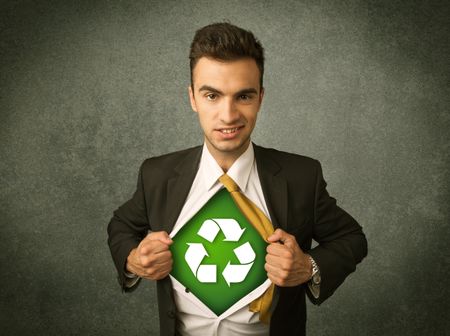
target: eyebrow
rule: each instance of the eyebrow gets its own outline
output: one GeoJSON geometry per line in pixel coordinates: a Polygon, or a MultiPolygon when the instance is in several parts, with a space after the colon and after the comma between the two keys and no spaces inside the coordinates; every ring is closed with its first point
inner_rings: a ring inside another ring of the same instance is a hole
{"type": "MultiPolygon", "coordinates": [[[[215,88],[208,85],[204,85],[199,88],[199,92],[206,91],[212,92],[218,94],[223,95],[223,92],[215,88]]],[[[246,88],[239,91],[235,94],[237,96],[245,94],[257,94],[257,90],[254,88],[246,88]]]]}
{"type": "Polygon", "coordinates": [[[223,92],[221,92],[221,91],[217,89],[207,85],[204,85],[199,88],[199,92],[206,91],[208,91],[219,94],[223,94],[223,92]]]}

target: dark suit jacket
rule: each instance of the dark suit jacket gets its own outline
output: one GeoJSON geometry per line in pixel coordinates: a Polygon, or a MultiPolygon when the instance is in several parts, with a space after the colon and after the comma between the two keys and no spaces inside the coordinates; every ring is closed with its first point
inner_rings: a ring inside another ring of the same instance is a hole
{"type": "MultiPolygon", "coordinates": [[[[360,226],[350,215],[336,205],[336,201],[327,192],[319,161],[302,156],[264,148],[254,145],[255,156],[259,176],[264,196],[274,227],[282,229],[295,236],[301,249],[308,252],[317,263],[320,269],[322,280],[319,299],[314,299],[310,294],[305,284],[294,287],[277,288],[276,298],[270,326],[271,335],[305,335],[306,314],[305,291],[314,304],[319,304],[329,297],[367,254],[367,242],[360,226]],[[312,239],[320,244],[311,250],[312,239]]],[[[112,256],[118,271],[120,284],[125,291],[124,265],[129,254],[147,234],[148,230],[157,231],[163,230],[170,233],[183,206],[197,171],[201,155],[202,146],[189,149],[146,160],[140,168],[137,189],[132,198],[116,210],[108,226],[109,244],[112,256]]],[[[170,279],[157,280],[157,289],[161,335],[175,335],[176,311],[170,279]]]]}

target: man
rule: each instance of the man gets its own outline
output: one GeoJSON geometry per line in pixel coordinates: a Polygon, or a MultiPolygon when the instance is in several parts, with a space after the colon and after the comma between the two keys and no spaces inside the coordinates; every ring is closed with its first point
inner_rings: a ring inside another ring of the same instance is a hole
{"type": "Polygon", "coordinates": [[[336,205],[336,201],[328,195],[319,162],[306,157],[257,146],[250,139],[264,95],[263,81],[264,65],[263,49],[252,33],[227,23],[208,25],[197,31],[190,49],[191,83],[188,89],[192,109],[197,113],[204,136],[204,145],[146,160],[140,168],[137,189],[133,197],[116,211],[108,226],[109,244],[122,288],[126,291],[134,289],[141,278],[157,281],[157,287],[161,335],[304,335],[306,319],[305,292],[314,304],[319,304],[329,297],[367,254],[367,243],[361,228],[352,217],[336,205]],[[270,222],[271,232],[265,239],[268,244],[264,267],[268,278],[264,293],[259,292],[226,316],[211,316],[197,304],[192,295],[169,276],[173,263],[170,247],[173,242],[171,233],[175,232],[187,222],[193,211],[203,205],[226,184],[221,178],[224,173],[233,179],[239,192],[249,199],[270,222]],[[311,250],[312,238],[319,243],[311,250]],[[266,302],[259,306],[255,309],[254,302],[266,302]]]}

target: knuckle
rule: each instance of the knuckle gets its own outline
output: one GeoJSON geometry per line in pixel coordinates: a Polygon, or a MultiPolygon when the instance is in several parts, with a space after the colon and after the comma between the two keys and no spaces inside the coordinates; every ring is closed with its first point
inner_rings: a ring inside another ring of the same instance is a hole
{"type": "Polygon", "coordinates": [[[280,274],[281,280],[284,281],[288,278],[289,274],[287,271],[281,271],[280,274]]]}
{"type": "Polygon", "coordinates": [[[164,252],[164,254],[161,254],[160,259],[161,262],[167,262],[172,261],[172,255],[170,253],[164,252]]]}
{"type": "Polygon", "coordinates": [[[148,277],[153,278],[155,274],[154,270],[153,268],[149,268],[145,270],[145,275],[148,277]]]}
{"type": "Polygon", "coordinates": [[[147,258],[147,266],[152,266],[154,264],[156,257],[155,259],[155,255],[151,254],[153,255],[149,255],[147,258]]]}
{"type": "Polygon", "coordinates": [[[154,272],[153,275],[153,280],[158,280],[162,278],[163,277],[161,273],[162,272],[154,272]]]}
{"type": "Polygon", "coordinates": [[[140,260],[140,264],[144,267],[146,267],[150,266],[150,262],[148,257],[144,256],[141,256],[140,260]]]}
{"type": "Polygon", "coordinates": [[[284,279],[280,279],[277,281],[277,285],[282,287],[285,286],[285,282],[286,283],[284,279]]]}
{"type": "Polygon", "coordinates": [[[160,231],[153,231],[155,232],[150,232],[146,237],[147,240],[151,240],[156,238],[160,235],[160,231]]]}
{"type": "Polygon", "coordinates": [[[294,256],[292,251],[290,250],[285,250],[284,255],[285,258],[288,259],[292,259],[293,257],[294,256]]]}
{"type": "Polygon", "coordinates": [[[160,249],[164,251],[169,251],[169,247],[168,245],[163,243],[159,241],[156,242],[156,243],[159,249],[160,249]]]}

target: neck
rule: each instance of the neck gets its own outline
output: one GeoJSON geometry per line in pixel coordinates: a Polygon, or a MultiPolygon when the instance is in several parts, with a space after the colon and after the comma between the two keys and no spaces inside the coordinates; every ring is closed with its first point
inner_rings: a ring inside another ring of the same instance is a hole
{"type": "Polygon", "coordinates": [[[227,170],[228,171],[233,164],[247,149],[250,144],[250,140],[248,140],[248,142],[242,146],[242,147],[235,151],[230,152],[226,152],[220,151],[215,148],[207,141],[206,142],[207,147],[209,151],[218,164],[226,174],[227,170]]]}

